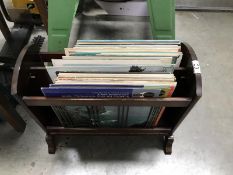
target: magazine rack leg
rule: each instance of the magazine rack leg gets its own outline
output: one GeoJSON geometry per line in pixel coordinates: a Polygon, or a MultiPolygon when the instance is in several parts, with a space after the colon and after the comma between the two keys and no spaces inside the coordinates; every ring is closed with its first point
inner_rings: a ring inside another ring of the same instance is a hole
{"type": "Polygon", "coordinates": [[[48,153],[51,154],[55,154],[56,148],[54,140],[54,136],[47,134],[46,137],[46,141],[48,145],[48,153]]]}
{"type": "Polygon", "coordinates": [[[164,141],[164,153],[167,155],[171,155],[172,153],[172,147],[174,140],[174,136],[170,135],[172,136],[165,136],[164,141]]]}

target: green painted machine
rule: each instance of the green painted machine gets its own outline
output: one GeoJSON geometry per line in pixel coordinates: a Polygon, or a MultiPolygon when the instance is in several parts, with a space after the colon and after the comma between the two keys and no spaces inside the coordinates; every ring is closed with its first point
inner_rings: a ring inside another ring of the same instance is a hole
{"type": "MultiPolygon", "coordinates": [[[[63,51],[68,45],[70,33],[72,25],[72,21],[78,7],[80,0],[49,0],[48,3],[48,10],[49,8],[48,15],[48,51],[51,52],[63,51]]],[[[147,0],[148,11],[150,18],[151,27],[153,35],[153,39],[166,40],[171,40],[175,39],[175,0],[147,0]]]]}

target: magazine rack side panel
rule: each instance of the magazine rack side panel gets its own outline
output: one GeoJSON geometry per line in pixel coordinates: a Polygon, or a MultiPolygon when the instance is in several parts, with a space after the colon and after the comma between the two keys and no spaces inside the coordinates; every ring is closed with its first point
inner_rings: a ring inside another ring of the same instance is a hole
{"type": "Polygon", "coordinates": [[[166,108],[164,115],[159,124],[159,126],[173,127],[172,132],[172,133],[176,130],[179,125],[184,119],[197,102],[201,97],[202,95],[202,83],[201,74],[199,73],[195,73],[193,65],[193,61],[198,61],[197,57],[194,51],[191,46],[186,43],[182,43],[182,51],[184,55],[180,66],[185,68],[186,69],[182,72],[175,73],[177,79],[177,83],[178,85],[172,97],[176,97],[180,96],[185,97],[190,97],[193,99],[187,107],[179,108],[166,108]]]}
{"type": "Polygon", "coordinates": [[[40,59],[39,54],[33,55],[29,52],[33,44],[27,44],[22,50],[17,59],[14,70],[12,79],[11,92],[11,93],[22,106],[25,110],[45,132],[46,130],[46,125],[52,121],[51,116],[54,116],[50,108],[51,107],[31,107],[26,105],[23,100],[22,101],[23,96],[32,95],[36,95],[41,94],[40,89],[41,85],[49,84],[51,80],[50,80],[46,71],[43,67],[43,65],[40,59]],[[38,69],[33,69],[33,72],[31,68],[36,66],[38,69]],[[39,80],[37,78],[39,77],[44,77],[39,80]]]}

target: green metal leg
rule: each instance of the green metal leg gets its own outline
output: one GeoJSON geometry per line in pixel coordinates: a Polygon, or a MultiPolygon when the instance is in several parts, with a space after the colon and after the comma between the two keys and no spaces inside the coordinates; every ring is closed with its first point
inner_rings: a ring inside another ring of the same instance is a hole
{"type": "Polygon", "coordinates": [[[147,0],[148,5],[148,9],[150,18],[152,32],[153,36],[153,39],[164,40],[171,40],[175,39],[175,0],[147,0]]]}
{"type": "Polygon", "coordinates": [[[72,24],[73,18],[75,14],[80,0],[49,0],[48,3],[48,10],[49,8],[48,15],[48,50],[49,52],[53,52],[64,51],[64,50],[68,45],[71,28],[72,24]]]}

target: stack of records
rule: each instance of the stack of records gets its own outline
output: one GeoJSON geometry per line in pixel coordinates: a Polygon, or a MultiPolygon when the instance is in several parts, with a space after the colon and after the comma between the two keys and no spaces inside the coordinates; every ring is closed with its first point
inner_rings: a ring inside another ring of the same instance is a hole
{"type": "MultiPolygon", "coordinates": [[[[49,87],[42,87],[41,89],[45,97],[80,98],[136,98],[171,97],[175,89],[176,85],[175,77],[173,74],[174,68],[179,67],[182,57],[181,47],[179,41],[137,40],[132,40],[128,41],[124,40],[82,40],[77,42],[74,48],[69,48],[65,49],[66,56],[63,56],[63,59],[52,59],[52,66],[45,66],[53,82],[49,87]]],[[[156,127],[164,111],[165,107],[158,107],[148,106],[144,107],[134,106],[52,106],[52,107],[63,127],[144,127],[151,128],[156,127]]]]}

